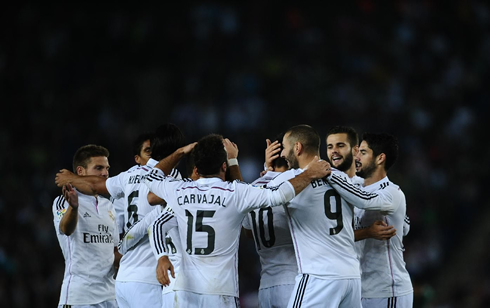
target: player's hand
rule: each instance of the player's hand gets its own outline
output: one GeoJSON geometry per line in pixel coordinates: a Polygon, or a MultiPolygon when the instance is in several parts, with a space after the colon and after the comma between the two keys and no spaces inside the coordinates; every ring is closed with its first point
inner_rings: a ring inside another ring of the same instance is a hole
{"type": "Polygon", "coordinates": [[[318,158],[316,155],[313,159],[304,169],[307,174],[312,180],[315,179],[319,179],[329,175],[331,172],[331,167],[329,163],[324,160],[318,158]]]}
{"type": "Polygon", "coordinates": [[[191,143],[183,147],[182,148],[183,154],[185,154],[185,155],[190,153],[193,149],[196,146],[197,142],[192,142],[194,143],[191,143]]]}
{"type": "Polygon", "coordinates": [[[159,258],[157,266],[156,271],[157,280],[164,286],[168,286],[170,283],[170,279],[168,275],[168,271],[170,271],[173,278],[175,278],[174,268],[172,264],[168,258],[168,256],[163,256],[159,258]]]}
{"type": "Polygon", "coordinates": [[[223,139],[223,144],[227,153],[228,154],[227,159],[231,159],[236,158],[238,157],[238,153],[239,151],[237,145],[233,142],[231,142],[228,138],[224,138],[226,139],[223,139]]]}
{"type": "Polygon", "coordinates": [[[75,176],[72,172],[66,169],[62,169],[56,174],[55,178],[55,182],[58,187],[62,187],[67,184],[71,182],[73,176],[74,177],[75,176]]]}
{"type": "Polygon", "coordinates": [[[388,226],[385,222],[378,220],[373,223],[368,229],[369,229],[370,238],[373,238],[379,240],[386,240],[396,235],[396,229],[392,226],[388,226]]]}
{"type": "Polygon", "coordinates": [[[273,164],[272,166],[273,161],[279,157],[281,153],[280,154],[281,148],[281,143],[277,140],[271,143],[270,139],[266,139],[266,144],[267,146],[265,152],[265,161],[266,169],[270,171],[274,171],[273,164]]]}
{"type": "Polygon", "coordinates": [[[72,208],[77,209],[79,205],[78,200],[78,195],[77,193],[70,184],[63,185],[62,192],[65,199],[69,204],[72,208]]]}

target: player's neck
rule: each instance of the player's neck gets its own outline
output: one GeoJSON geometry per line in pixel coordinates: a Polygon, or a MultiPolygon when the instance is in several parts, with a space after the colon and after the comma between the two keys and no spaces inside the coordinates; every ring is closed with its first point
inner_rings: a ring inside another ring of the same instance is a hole
{"type": "Polygon", "coordinates": [[[298,162],[299,168],[304,169],[313,159],[316,155],[320,159],[319,153],[315,154],[310,154],[304,153],[300,156],[298,156],[298,162]]]}
{"type": "Polygon", "coordinates": [[[344,172],[348,175],[349,178],[353,178],[356,174],[356,170],[355,165],[354,163],[349,169],[344,172]]]}
{"type": "Polygon", "coordinates": [[[225,173],[221,172],[217,174],[207,175],[200,175],[200,178],[218,178],[222,180],[223,181],[225,181],[225,173]]]}
{"type": "Polygon", "coordinates": [[[364,179],[364,186],[367,186],[377,182],[381,180],[386,177],[387,174],[385,170],[381,168],[379,168],[375,171],[374,171],[372,175],[364,179]]]}

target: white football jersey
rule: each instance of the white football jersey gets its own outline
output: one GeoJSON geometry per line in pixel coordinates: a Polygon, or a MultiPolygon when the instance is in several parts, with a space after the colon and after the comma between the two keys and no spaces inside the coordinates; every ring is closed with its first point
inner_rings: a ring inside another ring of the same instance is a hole
{"type": "MultiPolygon", "coordinates": [[[[145,215],[152,211],[155,207],[150,205],[147,200],[148,188],[141,181],[143,175],[159,162],[150,158],[145,166],[134,167],[113,177],[108,178],[106,182],[107,189],[114,199],[123,198],[125,204],[124,219],[124,225],[125,231],[137,221],[143,219],[145,215]]],[[[159,284],[155,274],[156,262],[152,253],[147,236],[133,249],[121,257],[120,265],[116,279],[118,281],[129,281],[155,284],[159,284]]],[[[175,169],[171,171],[171,176],[175,176],[180,178],[180,173],[175,169]]]]}
{"type": "MultiPolygon", "coordinates": [[[[123,256],[140,245],[143,239],[148,243],[148,229],[153,222],[160,216],[162,212],[168,212],[173,215],[173,209],[167,204],[164,210],[161,206],[157,206],[141,220],[138,221],[130,227],[128,231],[125,233],[118,246],[119,251],[123,256]]],[[[172,228],[167,233],[165,237],[162,241],[166,247],[169,259],[174,267],[174,273],[176,278],[179,271],[182,255],[182,246],[180,242],[180,237],[177,228],[172,228]]],[[[170,284],[162,289],[162,295],[173,291],[173,287],[176,279],[169,275],[171,281],[170,284]]],[[[153,252],[151,257],[154,258],[153,252]]]]}
{"type": "MultiPolygon", "coordinates": [[[[403,232],[397,232],[397,234],[388,240],[382,241],[369,238],[358,242],[364,242],[364,246],[361,253],[362,287],[362,298],[375,298],[396,297],[412,293],[413,289],[408,271],[406,269],[403,254],[404,249],[403,242],[403,236],[407,233],[403,232]]],[[[404,230],[408,233],[409,223],[407,228],[406,205],[405,195],[397,185],[389,181],[388,176],[381,180],[363,188],[370,192],[388,191],[393,197],[392,208],[388,211],[383,212],[379,211],[361,210],[357,213],[359,215],[358,220],[358,228],[366,228],[373,224],[376,220],[382,220],[388,225],[393,225],[396,230],[404,230]]]]}
{"type": "MultiPolygon", "coordinates": [[[[360,278],[359,261],[354,246],[353,213],[353,206],[343,198],[337,192],[329,183],[326,178],[315,180],[297,196],[287,204],[286,210],[297,260],[299,273],[312,275],[325,279],[343,279],[360,278]]],[[[369,207],[386,207],[388,202],[384,197],[362,191],[361,195],[348,196],[360,204],[358,206],[369,207]]],[[[357,188],[344,172],[333,169],[331,174],[328,178],[335,177],[342,180],[345,187],[350,191],[357,188]]],[[[275,181],[282,182],[304,171],[300,169],[286,171],[272,181],[270,185],[275,185],[275,181]]]]}
{"type": "MultiPolygon", "coordinates": [[[[283,206],[255,209],[249,213],[243,223],[244,228],[252,231],[256,246],[257,252],[260,258],[261,266],[261,276],[259,289],[269,288],[274,286],[290,284],[294,285],[296,276],[298,272],[294,248],[293,246],[287,218],[283,206]]],[[[259,186],[265,186],[281,173],[269,171],[263,176],[255,181],[250,185],[259,186]]]]}
{"type": "Polygon", "coordinates": [[[63,234],[59,227],[62,218],[69,206],[62,195],[54,200],[52,208],[56,233],[65,261],[65,271],[60,296],[59,305],[89,305],[115,299],[115,294],[113,274],[114,250],[115,245],[118,241],[119,236],[115,220],[116,215],[112,203],[107,199],[100,196],[88,196],[78,192],[79,207],[78,212],[78,221],[74,232],[69,236],[63,234]]]}
{"type": "Polygon", "coordinates": [[[295,194],[293,186],[289,182],[283,183],[273,188],[258,188],[238,181],[226,182],[218,178],[202,178],[196,181],[187,180],[183,181],[167,177],[158,169],[154,169],[144,180],[152,192],[164,199],[173,207],[175,217],[168,212],[162,214],[152,225],[149,230],[152,247],[157,258],[168,254],[166,247],[162,244],[165,233],[174,226],[178,226],[181,242],[185,250],[182,254],[182,261],[174,289],[202,294],[212,294],[238,297],[238,247],[242,221],[249,212],[254,209],[283,204],[293,198],[295,194]]]}
{"type": "MultiPolygon", "coordinates": [[[[286,205],[286,213],[288,217],[299,273],[313,275],[319,278],[328,279],[347,279],[360,278],[359,263],[354,247],[354,234],[352,226],[353,212],[353,207],[343,200],[339,195],[328,183],[324,178],[310,182],[312,183],[286,205]]],[[[280,182],[289,179],[302,172],[302,169],[292,169],[284,172],[269,184],[274,185],[276,180],[280,182]]]]}

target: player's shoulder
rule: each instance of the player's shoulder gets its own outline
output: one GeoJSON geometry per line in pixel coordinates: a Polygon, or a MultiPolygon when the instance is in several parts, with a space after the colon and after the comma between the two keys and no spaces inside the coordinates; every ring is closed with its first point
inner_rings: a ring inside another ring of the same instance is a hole
{"type": "Polygon", "coordinates": [[[54,199],[53,204],[53,209],[56,210],[60,210],[65,207],[65,201],[66,201],[63,195],[61,194],[54,199]]]}
{"type": "Polygon", "coordinates": [[[288,180],[293,178],[299,174],[303,172],[303,170],[301,169],[290,169],[279,174],[267,184],[268,187],[272,186],[276,186],[288,180]]]}

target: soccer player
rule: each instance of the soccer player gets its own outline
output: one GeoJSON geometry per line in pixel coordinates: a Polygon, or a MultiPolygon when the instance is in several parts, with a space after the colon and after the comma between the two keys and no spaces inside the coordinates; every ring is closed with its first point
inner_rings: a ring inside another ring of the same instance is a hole
{"type": "MultiPolygon", "coordinates": [[[[63,195],[56,198],[53,204],[54,225],[59,243],[65,259],[65,269],[58,307],[89,307],[112,308],[117,307],[115,296],[113,273],[114,275],[115,246],[119,237],[115,217],[115,213],[112,203],[107,199],[101,196],[88,196],[77,191],[69,184],[65,184],[62,189],[63,195]]],[[[78,149],[73,158],[73,170],[80,176],[95,176],[107,179],[109,171],[109,152],[105,147],[94,145],[87,145],[78,149]]]]}
{"type": "MultiPolygon", "coordinates": [[[[150,142],[153,137],[153,133],[149,132],[146,132],[139,135],[136,139],[133,144],[133,149],[134,159],[136,163],[130,170],[134,170],[142,165],[146,165],[147,161],[151,158],[151,146],[150,142]]],[[[124,198],[115,199],[113,197],[112,200],[116,213],[116,220],[121,237],[126,230],[125,223],[126,223],[125,216],[126,209],[125,205],[124,198]]]]}
{"type": "MultiPolygon", "coordinates": [[[[295,279],[298,271],[294,249],[286,215],[283,206],[256,209],[250,212],[247,217],[243,222],[243,226],[247,232],[247,236],[252,237],[255,241],[257,252],[260,258],[261,266],[261,275],[258,295],[259,301],[259,307],[263,308],[282,307],[286,308],[290,296],[294,287],[295,279]]],[[[279,156],[282,149],[279,142],[282,138],[282,134],[272,143],[267,138],[266,142],[267,146],[265,154],[266,167],[268,171],[252,183],[252,185],[259,186],[266,186],[269,182],[280,174],[288,169],[287,161],[279,156]]]]}
{"type": "MultiPolygon", "coordinates": [[[[349,200],[344,200],[330,184],[326,179],[313,180],[308,187],[285,206],[294,245],[299,274],[296,278],[296,282],[293,293],[287,307],[361,307],[361,292],[359,262],[354,247],[354,231],[352,226],[353,214],[353,207],[350,201],[356,200],[360,207],[386,206],[389,202],[381,195],[361,192],[350,180],[346,174],[340,171],[333,170],[328,178],[334,176],[345,181],[344,186],[337,189],[353,192],[349,200]]],[[[299,125],[291,128],[285,133],[282,144],[284,148],[280,155],[287,160],[290,169],[274,179],[271,183],[280,182],[302,173],[309,160],[313,157],[319,155],[320,139],[318,133],[309,125],[299,125]]]]}
{"type": "MultiPolygon", "coordinates": [[[[166,247],[162,245],[165,232],[178,225],[181,242],[185,245],[180,271],[175,284],[176,296],[176,306],[185,307],[236,307],[238,303],[237,255],[240,230],[242,221],[250,210],[271,205],[279,205],[290,200],[310,183],[312,179],[323,177],[329,173],[329,164],[313,156],[309,167],[304,173],[271,189],[258,188],[238,181],[225,183],[224,178],[227,167],[227,155],[223,147],[221,135],[208,135],[200,140],[194,149],[194,159],[200,178],[196,181],[181,181],[168,178],[161,170],[173,157],[162,160],[157,166],[144,177],[144,181],[153,192],[164,199],[170,204],[176,204],[173,208],[175,214],[164,213],[148,228],[154,252],[158,259],[157,276],[162,284],[168,284],[168,276],[167,269],[172,268],[168,260],[166,247]]],[[[125,237],[132,238],[133,227],[125,237]]]]}
{"type": "Polygon", "coordinates": [[[362,284],[362,304],[363,308],[386,307],[400,307],[404,308],[413,306],[413,289],[408,271],[406,269],[403,254],[404,249],[403,242],[403,237],[408,231],[409,226],[406,222],[406,203],[405,196],[400,187],[389,180],[387,173],[397,159],[398,153],[398,143],[394,136],[382,133],[364,133],[358,156],[360,168],[357,174],[364,178],[364,189],[370,192],[388,191],[393,197],[391,207],[380,211],[363,211],[359,223],[361,228],[366,228],[378,220],[394,226],[398,230],[404,230],[404,232],[384,241],[367,238],[361,254],[362,284]]]}
{"type": "MultiPolygon", "coordinates": [[[[355,158],[359,152],[359,140],[357,132],[351,127],[345,126],[335,126],[328,131],[326,136],[327,160],[333,167],[347,174],[354,184],[360,186],[364,183],[364,179],[356,175],[356,165],[355,158]]],[[[359,224],[360,216],[365,210],[354,207],[354,222],[356,249],[360,255],[364,242],[359,240],[370,238],[375,238],[379,240],[389,239],[396,234],[396,229],[392,226],[388,226],[383,220],[374,221],[372,225],[368,227],[361,228],[359,224]]]]}
{"type": "MultiPolygon", "coordinates": [[[[145,185],[141,185],[141,177],[148,169],[141,168],[152,168],[161,159],[167,156],[183,145],[184,136],[178,127],[167,122],[156,129],[154,137],[151,141],[152,158],[149,159],[146,165],[123,172],[116,176],[107,179],[99,179],[95,177],[78,177],[64,170],[57,174],[56,181],[58,185],[70,183],[79,189],[89,194],[100,193],[110,194],[114,199],[124,198],[126,211],[125,216],[125,228],[129,228],[137,221],[153,210],[147,199],[148,189],[145,185]]],[[[122,257],[116,279],[116,296],[119,307],[162,307],[162,288],[155,276],[156,262],[150,248],[147,237],[143,242],[127,253],[122,257]]],[[[180,174],[173,166],[166,170],[171,176],[180,178],[180,174]]]]}

